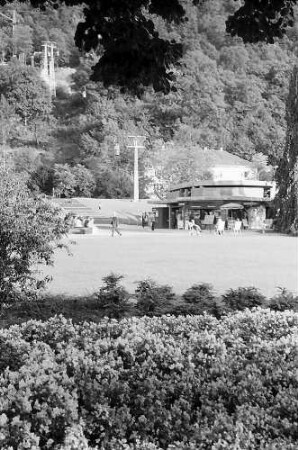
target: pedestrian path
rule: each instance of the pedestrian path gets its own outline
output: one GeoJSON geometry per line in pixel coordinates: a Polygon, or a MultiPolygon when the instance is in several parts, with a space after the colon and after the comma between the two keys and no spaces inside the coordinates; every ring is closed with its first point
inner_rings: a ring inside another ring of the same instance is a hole
{"type": "Polygon", "coordinates": [[[80,198],[56,198],[52,200],[57,203],[67,212],[69,212],[77,216],[92,216],[94,220],[95,225],[109,225],[114,212],[115,211],[120,220],[120,223],[128,225],[139,225],[141,216],[144,211],[150,211],[155,204],[149,204],[149,199],[142,199],[137,202],[134,202],[130,199],[99,199],[78,197],[80,198]]]}
{"type": "MultiPolygon", "coordinates": [[[[258,230],[246,230],[241,233],[236,235],[231,231],[227,231],[222,235],[218,235],[213,232],[209,232],[208,230],[204,230],[196,236],[196,234],[190,235],[188,230],[168,229],[156,229],[153,231],[148,227],[144,229],[141,226],[121,224],[119,228],[122,234],[121,237],[130,236],[136,236],[148,238],[155,236],[166,236],[178,238],[183,236],[191,240],[210,239],[224,239],[232,237],[235,239],[239,239],[249,237],[254,235],[262,237],[266,236],[258,230]]],[[[69,234],[75,239],[79,237],[84,239],[89,238],[104,237],[111,236],[111,224],[103,224],[93,227],[93,234],[69,234]]],[[[117,237],[121,236],[114,236],[117,237]]]]}

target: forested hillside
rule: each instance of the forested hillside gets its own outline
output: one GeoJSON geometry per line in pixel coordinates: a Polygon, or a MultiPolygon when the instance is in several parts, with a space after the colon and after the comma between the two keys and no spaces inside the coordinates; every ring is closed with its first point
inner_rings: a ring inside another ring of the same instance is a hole
{"type": "MultiPolygon", "coordinates": [[[[179,25],[165,25],[164,21],[154,18],[155,24],[161,36],[173,38],[182,43],[184,55],[179,66],[175,68],[175,89],[166,95],[148,88],[138,97],[121,92],[119,88],[104,88],[102,84],[90,81],[91,69],[102,49],[82,55],[74,44],[75,29],[82,15],[80,7],[61,6],[58,10],[49,7],[46,11],[35,10],[27,4],[15,2],[1,8],[0,27],[0,50],[4,64],[0,64],[0,116],[3,153],[19,171],[27,171],[30,187],[50,194],[54,188],[59,195],[92,195],[106,197],[125,197],[131,195],[133,154],[127,147],[127,136],[132,134],[145,135],[147,139],[145,149],[140,156],[142,170],[147,166],[158,168],[161,179],[179,182],[190,177],[206,177],[208,168],[202,158],[201,148],[223,149],[261,165],[267,162],[274,167],[282,156],[286,132],[285,107],[289,86],[290,75],[297,60],[297,23],[283,40],[274,44],[244,44],[240,38],[234,38],[226,34],[225,21],[239,6],[234,0],[210,0],[198,9],[188,0],[183,0],[189,20],[179,25]],[[39,76],[41,44],[46,40],[54,41],[59,52],[55,57],[57,68],[75,68],[72,85],[67,89],[58,86],[56,98],[52,99],[39,76]],[[35,51],[35,68],[28,66],[35,51]],[[120,154],[115,153],[115,143],[120,143],[120,154]],[[14,10],[17,19],[15,24],[7,19],[13,17],[14,10]],[[13,54],[22,56],[20,62],[13,58],[13,54]]],[[[143,189],[147,181],[144,176],[141,181],[143,189]]]]}

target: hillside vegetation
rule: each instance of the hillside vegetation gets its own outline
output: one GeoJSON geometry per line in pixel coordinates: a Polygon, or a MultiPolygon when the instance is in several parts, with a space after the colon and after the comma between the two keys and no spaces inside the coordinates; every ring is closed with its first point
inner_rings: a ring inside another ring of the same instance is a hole
{"type": "MultiPolygon", "coordinates": [[[[232,153],[266,167],[267,161],[275,167],[282,155],[286,132],[285,107],[290,75],[296,60],[297,36],[295,24],[284,39],[274,44],[244,44],[241,39],[226,35],[225,20],[237,7],[234,1],[210,0],[198,10],[189,1],[184,1],[190,21],[174,26],[155,19],[160,35],[174,38],[183,43],[184,56],[176,71],[175,90],[167,95],[147,89],[141,98],[121,93],[118,88],[105,88],[99,83],[90,82],[91,67],[101,50],[81,56],[74,44],[74,31],[82,15],[81,7],[61,7],[57,10],[50,7],[43,11],[34,9],[25,3],[13,3],[1,8],[8,17],[15,8],[18,20],[13,36],[11,24],[1,16],[1,44],[3,58],[9,64],[0,66],[0,117],[3,148],[18,170],[28,172],[32,189],[37,189],[50,194],[55,187],[57,195],[69,196],[130,197],[132,190],[132,151],[126,148],[128,134],[147,135],[146,149],[141,154],[141,171],[146,166],[154,166],[165,185],[170,181],[177,182],[192,177],[206,177],[206,167],[198,168],[202,159],[197,149],[206,147],[217,149],[221,147],[232,153]],[[55,41],[59,53],[55,57],[57,66],[75,69],[72,86],[57,88],[57,98],[52,99],[44,93],[38,73],[39,53],[35,54],[37,69],[26,67],[11,60],[12,53],[21,54],[28,63],[33,52],[40,52],[45,40],[55,41]],[[23,79],[32,79],[31,91],[26,90],[23,79]],[[115,142],[120,143],[120,155],[115,155],[115,142]]],[[[141,182],[142,193],[148,181],[144,175],[141,182]]]]}

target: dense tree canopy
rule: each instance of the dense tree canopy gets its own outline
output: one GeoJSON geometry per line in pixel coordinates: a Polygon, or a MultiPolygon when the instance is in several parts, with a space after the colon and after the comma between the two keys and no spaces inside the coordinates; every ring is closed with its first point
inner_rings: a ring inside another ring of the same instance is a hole
{"type": "MultiPolygon", "coordinates": [[[[187,15],[187,7],[190,1],[182,0],[140,0],[136,1],[128,0],[103,0],[99,1],[89,0],[54,0],[50,2],[43,0],[30,0],[31,5],[45,9],[48,5],[58,8],[62,3],[71,6],[84,5],[84,19],[78,23],[75,39],[77,46],[86,52],[95,51],[99,53],[101,57],[94,67],[93,80],[101,81],[106,85],[115,84],[139,92],[144,86],[153,85],[155,91],[170,92],[175,75],[173,67],[181,58],[183,54],[183,43],[160,35],[157,25],[158,20],[164,21],[178,25],[189,19],[187,15]]],[[[226,30],[233,36],[240,36],[244,42],[256,42],[263,41],[273,43],[275,39],[283,36],[289,26],[293,26],[294,8],[297,0],[281,0],[277,1],[265,0],[246,0],[226,18],[226,30]]],[[[192,0],[193,4],[200,10],[207,0],[192,0]]],[[[1,0],[0,4],[4,5],[12,2],[9,0],[1,0]]],[[[27,0],[21,0],[22,4],[27,0]]]]}
{"type": "Polygon", "coordinates": [[[236,13],[227,20],[227,32],[231,33],[232,36],[240,36],[246,42],[257,42],[262,41],[272,43],[278,38],[282,38],[288,27],[294,25],[294,5],[298,2],[295,0],[245,0],[243,4],[236,12],[236,13]]]}
{"type": "Polygon", "coordinates": [[[27,188],[25,178],[17,175],[7,168],[0,167],[0,220],[1,224],[0,231],[0,304],[11,301],[15,298],[45,285],[47,278],[42,279],[37,273],[37,263],[52,264],[55,248],[60,245],[59,240],[68,233],[68,228],[63,210],[58,206],[41,197],[33,197],[27,188]]]}
{"type": "Polygon", "coordinates": [[[14,63],[12,64],[0,66],[0,96],[4,96],[10,105],[14,107],[14,111],[25,124],[31,124],[39,118],[45,118],[50,114],[52,107],[51,97],[46,86],[35,69],[18,63],[14,63]]]}
{"type": "MultiPolygon", "coordinates": [[[[233,0],[180,0],[172,1],[140,0],[62,1],[22,0],[15,2],[2,0],[3,12],[9,16],[12,8],[16,9],[18,22],[12,34],[10,25],[2,17],[0,51],[3,58],[14,52],[28,55],[34,50],[38,64],[42,41],[54,40],[59,50],[56,59],[59,66],[76,67],[69,93],[58,91],[58,98],[52,103],[53,109],[37,132],[37,122],[42,120],[35,107],[44,96],[38,95],[32,103],[15,102],[20,94],[16,88],[7,89],[5,77],[0,77],[0,89],[3,95],[0,104],[2,143],[14,147],[12,154],[18,169],[24,168],[31,176],[31,184],[50,194],[55,186],[55,164],[68,166],[67,172],[76,172],[84,177],[84,191],[74,190],[79,195],[124,196],[131,193],[132,153],[127,148],[127,134],[139,134],[147,136],[146,149],[141,155],[142,165],[152,167],[159,157],[158,169],[169,181],[178,182],[194,174],[207,175],[201,156],[203,148],[223,149],[251,161],[264,161],[266,174],[272,173],[266,164],[275,166],[288,159],[283,154],[286,131],[286,102],[290,75],[297,60],[297,23],[293,19],[297,11],[297,1],[247,0],[240,3],[233,0]],[[120,145],[120,154],[116,157],[114,147],[117,141],[120,145]],[[34,157],[33,142],[40,153],[38,157],[34,157]],[[77,46],[84,51],[81,56],[73,41],[74,34],[77,46]],[[32,154],[26,163],[24,155],[26,151],[32,154]],[[175,164],[183,151],[185,153],[179,164],[175,164]],[[25,164],[18,163],[20,153],[25,164]]],[[[20,86],[28,82],[24,69],[19,75],[20,86]]]]}
{"type": "MultiPolygon", "coordinates": [[[[15,112],[15,100],[20,94],[15,83],[7,89],[5,78],[0,78],[0,88],[3,95],[1,106],[2,142],[14,146],[26,146],[28,153],[33,143],[42,150],[44,156],[37,158],[33,179],[46,193],[51,193],[54,186],[51,174],[55,163],[69,165],[71,169],[79,163],[91,170],[96,179],[100,178],[100,192],[111,192],[112,185],[103,187],[102,183],[107,177],[98,174],[117,173],[132,173],[132,153],[126,149],[126,135],[139,134],[150,137],[146,144],[148,151],[141,159],[151,167],[154,157],[154,147],[158,152],[165,142],[173,143],[178,155],[180,148],[197,147],[224,148],[230,152],[251,160],[256,153],[268,155],[270,164],[276,165],[281,155],[285,136],[285,103],[288,87],[288,81],[296,56],[297,39],[294,32],[283,44],[245,44],[239,39],[227,36],[225,21],[228,16],[235,14],[239,5],[232,0],[212,0],[201,3],[197,8],[190,0],[182,2],[188,20],[172,25],[164,21],[162,17],[151,16],[161,39],[175,40],[183,45],[183,55],[180,67],[175,69],[175,90],[165,95],[148,87],[140,99],[114,86],[105,87],[102,82],[89,82],[93,67],[104,48],[100,46],[93,52],[87,53],[76,66],[71,87],[72,95],[57,90],[58,97],[54,104],[53,114],[42,114],[37,121],[30,122],[28,118],[37,115],[34,100],[28,106],[26,116],[28,126],[24,129],[24,116],[15,112]],[[116,159],[114,149],[115,141],[120,144],[120,156],[116,159]],[[49,176],[44,180],[46,170],[49,176]]],[[[30,28],[31,44],[37,56],[43,39],[58,38],[57,29],[62,40],[58,40],[59,55],[56,59],[58,65],[70,64],[75,58],[65,56],[75,54],[71,44],[76,24],[83,16],[79,6],[62,6],[56,11],[50,3],[44,12],[36,10],[28,3],[14,3],[3,8],[7,16],[11,13],[8,8],[16,7],[18,21],[23,25],[30,28]]],[[[165,162],[162,172],[171,173],[170,167],[165,167],[172,157],[166,153],[173,147],[166,146],[162,158],[165,162]]],[[[26,73],[31,70],[20,66],[18,78],[21,87],[26,83],[26,73]]],[[[177,182],[188,173],[181,164],[181,171],[177,175],[177,182]]],[[[14,72],[13,63],[1,67],[6,72],[14,72]]],[[[19,168],[19,150],[12,152],[19,168]]],[[[195,167],[202,164],[198,151],[195,167]]],[[[33,86],[33,95],[40,83],[39,79],[33,86]]],[[[6,35],[10,38],[11,30],[6,30],[6,35]]],[[[37,95],[38,102],[42,99],[43,95],[37,95]]]]}

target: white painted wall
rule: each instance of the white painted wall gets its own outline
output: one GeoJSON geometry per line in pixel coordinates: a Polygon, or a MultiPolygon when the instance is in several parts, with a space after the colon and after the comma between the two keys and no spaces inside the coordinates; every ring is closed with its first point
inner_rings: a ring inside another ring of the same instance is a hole
{"type": "Polygon", "coordinates": [[[218,165],[211,168],[210,169],[214,181],[237,181],[249,179],[257,179],[256,174],[249,166],[235,165],[218,165]]]}

